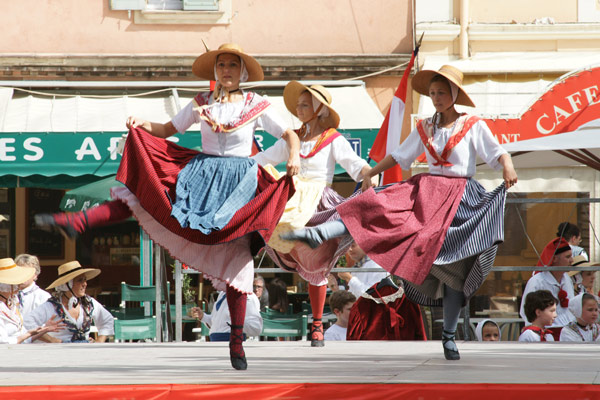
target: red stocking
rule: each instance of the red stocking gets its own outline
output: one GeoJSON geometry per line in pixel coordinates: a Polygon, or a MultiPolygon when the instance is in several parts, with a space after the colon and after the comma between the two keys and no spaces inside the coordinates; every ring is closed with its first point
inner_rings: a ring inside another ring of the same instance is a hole
{"type": "Polygon", "coordinates": [[[247,301],[247,295],[239,292],[230,286],[227,286],[226,293],[227,300],[231,318],[231,330],[229,346],[230,346],[230,356],[233,367],[237,369],[246,369],[245,353],[242,345],[243,339],[243,328],[245,317],[247,301]]]}
{"type": "Polygon", "coordinates": [[[70,226],[79,234],[83,233],[86,229],[113,224],[124,220],[130,217],[132,213],[128,206],[122,200],[115,200],[103,203],[98,206],[83,211],[71,213],[58,213],[53,215],[56,224],[63,226],[70,226]]]}
{"type": "Polygon", "coordinates": [[[313,320],[311,332],[311,344],[314,346],[321,346],[323,341],[322,316],[326,298],[327,285],[317,286],[309,284],[308,290],[313,316],[313,320]]]}

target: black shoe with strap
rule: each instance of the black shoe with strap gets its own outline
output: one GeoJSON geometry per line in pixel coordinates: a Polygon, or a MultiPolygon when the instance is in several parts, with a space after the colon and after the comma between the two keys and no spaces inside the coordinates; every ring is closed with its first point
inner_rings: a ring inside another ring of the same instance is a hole
{"type": "Polygon", "coordinates": [[[460,355],[458,350],[454,350],[446,347],[446,344],[451,341],[456,349],[455,338],[455,332],[449,332],[444,330],[442,334],[442,342],[444,351],[444,355],[447,360],[455,361],[460,359],[460,355]]]}
{"type": "Polygon", "coordinates": [[[311,326],[310,336],[311,338],[311,347],[324,347],[323,331],[323,327],[322,323],[316,326],[315,326],[314,322],[320,322],[323,320],[320,318],[318,319],[313,319],[313,323],[311,326]],[[320,340],[318,337],[319,333],[321,338],[320,340]],[[317,336],[316,338],[314,337],[317,336]]]}
{"type": "Polygon", "coordinates": [[[247,363],[244,350],[242,346],[243,338],[243,326],[235,325],[231,325],[230,348],[230,358],[232,367],[237,370],[247,370],[247,363]],[[231,348],[233,342],[238,342],[243,351],[240,352],[235,351],[231,348]],[[234,334],[234,329],[239,330],[240,334],[234,334]]]}

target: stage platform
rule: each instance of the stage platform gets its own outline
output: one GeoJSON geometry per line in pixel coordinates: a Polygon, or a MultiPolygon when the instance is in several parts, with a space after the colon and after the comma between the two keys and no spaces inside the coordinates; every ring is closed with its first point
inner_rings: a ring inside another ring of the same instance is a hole
{"type": "Polygon", "coordinates": [[[235,371],[230,366],[227,343],[188,342],[184,343],[33,344],[17,345],[0,345],[3,362],[0,368],[0,398],[22,399],[42,396],[46,400],[56,398],[98,398],[126,399],[151,398],[214,398],[258,399],[263,398],[313,398],[321,394],[327,398],[387,399],[472,398],[583,399],[600,397],[600,346],[595,344],[533,343],[503,342],[496,343],[458,342],[462,360],[453,362],[444,360],[440,341],[414,342],[353,341],[347,342],[328,342],[324,348],[311,348],[309,342],[266,342],[250,341],[245,344],[249,367],[247,371],[235,371]]]}

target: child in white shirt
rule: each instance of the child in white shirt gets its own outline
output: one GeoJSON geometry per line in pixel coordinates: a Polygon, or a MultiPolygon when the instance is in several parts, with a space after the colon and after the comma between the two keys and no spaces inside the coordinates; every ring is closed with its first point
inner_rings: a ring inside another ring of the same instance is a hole
{"type": "Polygon", "coordinates": [[[356,297],[350,292],[341,290],[333,293],[330,298],[330,306],[337,319],[336,323],[327,329],[324,334],[325,341],[331,340],[344,341],[346,340],[348,321],[350,314],[350,310],[356,301],[356,297]]]}
{"type": "Polygon", "coordinates": [[[524,309],[527,320],[532,324],[523,329],[518,341],[535,342],[554,341],[552,332],[545,328],[552,325],[557,315],[556,308],[558,301],[549,290],[539,290],[528,293],[525,299],[524,309]]]}

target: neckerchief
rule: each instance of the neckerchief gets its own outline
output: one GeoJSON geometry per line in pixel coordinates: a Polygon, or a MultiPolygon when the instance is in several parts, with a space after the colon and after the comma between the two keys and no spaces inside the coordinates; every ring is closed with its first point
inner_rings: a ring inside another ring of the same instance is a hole
{"type": "Polygon", "coordinates": [[[552,331],[548,329],[543,329],[536,326],[531,325],[523,328],[521,332],[522,333],[528,330],[530,330],[536,333],[540,336],[540,340],[543,342],[547,341],[546,340],[545,336],[548,334],[552,335],[552,331]]]}
{"type": "Polygon", "coordinates": [[[83,322],[81,328],[78,328],[75,322],[73,322],[71,318],[67,318],[64,308],[60,300],[53,296],[47,300],[54,306],[56,313],[65,324],[68,331],[72,333],[71,341],[83,341],[87,340],[86,333],[89,332],[92,320],[91,315],[94,309],[92,301],[90,297],[86,295],[85,298],[86,301],[80,301],[81,312],[83,312],[83,322]]]}
{"type": "Polygon", "coordinates": [[[305,156],[300,154],[300,157],[305,159],[310,158],[317,154],[321,150],[331,143],[335,139],[342,135],[336,129],[332,128],[326,130],[322,133],[310,152],[305,156]]]}
{"type": "Polygon", "coordinates": [[[465,136],[473,125],[482,118],[475,116],[470,116],[466,114],[462,114],[456,121],[452,133],[443,150],[441,156],[436,152],[433,146],[433,140],[435,127],[431,119],[422,120],[417,123],[417,129],[420,137],[425,147],[434,160],[433,166],[441,166],[450,167],[454,165],[447,160],[453,149],[465,136]]]}
{"type": "Polygon", "coordinates": [[[592,341],[596,341],[596,340],[600,334],[599,324],[594,324],[588,325],[584,328],[580,326],[577,322],[571,322],[562,329],[568,328],[575,332],[576,333],[581,337],[582,341],[585,341],[585,339],[579,328],[580,327],[585,330],[591,330],[592,332],[592,341]]]}
{"type": "MultiPolygon", "coordinates": [[[[14,307],[14,315],[17,318],[13,318],[13,315],[6,313],[3,309],[1,312],[8,320],[18,327],[21,327],[23,324],[23,319],[21,314],[18,309],[18,307],[14,307]]],[[[8,307],[9,306],[5,304],[7,309],[11,311],[13,311],[12,309],[8,307]]]]}
{"type": "Polygon", "coordinates": [[[239,116],[225,124],[221,124],[214,121],[211,108],[220,102],[208,103],[213,92],[202,92],[195,96],[193,101],[195,105],[194,110],[199,112],[200,118],[208,123],[215,133],[228,133],[236,130],[259,117],[270,105],[268,101],[264,99],[252,92],[247,92],[245,96],[243,109],[239,116]]]}

